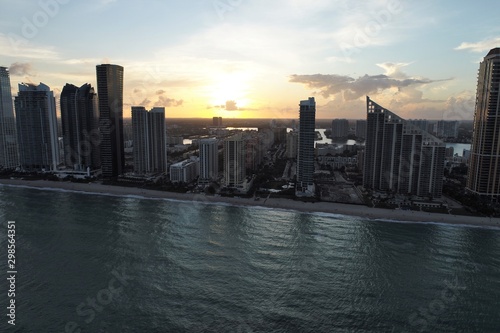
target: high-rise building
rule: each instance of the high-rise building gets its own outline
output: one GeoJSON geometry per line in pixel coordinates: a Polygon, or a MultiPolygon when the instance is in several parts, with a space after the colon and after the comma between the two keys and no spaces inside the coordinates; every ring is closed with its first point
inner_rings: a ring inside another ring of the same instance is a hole
{"type": "Polygon", "coordinates": [[[442,192],[445,152],[446,145],[438,139],[377,104],[367,97],[367,124],[365,154],[364,152],[363,183],[364,187],[374,190],[396,192],[402,194],[409,194],[433,198],[440,197],[442,192]]]}
{"type": "Polygon", "coordinates": [[[424,119],[409,119],[411,120],[407,120],[407,122],[423,131],[428,131],[428,121],[424,119]]]}
{"type": "Polygon", "coordinates": [[[171,182],[176,183],[180,182],[187,183],[194,181],[199,174],[199,162],[198,158],[191,157],[193,158],[186,160],[170,165],[170,178],[171,182]]]}
{"type": "Polygon", "coordinates": [[[287,135],[286,154],[287,158],[292,159],[297,158],[298,150],[298,132],[294,131],[287,133],[287,135]]]}
{"type": "Polygon", "coordinates": [[[110,178],[115,177],[123,173],[125,164],[124,155],[123,116],[123,88],[124,70],[122,66],[108,64],[96,65],[97,86],[99,101],[100,120],[99,121],[101,137],[102,138],[100,147],[101,157],[102,174],[104,178],[110,178]]]}
{"type": "Polygon", "coordinates": [[[166,172],[166,145],[165,118],[165,108],[161,108],[157,107],[148,112],[144,107],[132,107],[133,146],[134,166],[134,171],[141,174],[148,173],[161,173],[166,172]]]}
{"type": "Polygon", "coordinates": [[[42,83],[38,85],[21,83],[19,86],[19,93],[15,100],[15,107],[19,149],[20,165],[22,169],[33,171],[49,170],[56,171],[59,163],[59,150],[57,126],[56,112],[54,95],[48,86],[42,83]]]}
{"type": "Polygon", "coordinates": [[[245,142],[241,133],[239,133],[224,140],[224,176],[225,186],[229,187],[240,188],[243,186],[246,176],[246,157],[245,142]]]}
{"type": "Polygon", "coordinates": [[[444,138],[457,138],[458,136],[458,125],[459,125],[458,121],[449,121],[441,120],[434,124],[434,130],[435,132],[437,137],[444,138]]]}
{"type": "Polygon", "coordinates": [[[356,123],[356,130],[355,134],[357,138],[365,139],[366,137],[367,120],[357,120],[356,123]]]}
{"type": "Polygon", "coordinates": [[[0,168],[16,168],[19,164],[17,141],[16,126],[13,107],[9,71],[4,67],[0,67],[0,168]]]}
{"type": "Polygon", "coordinates": [[[214,138],[209,139],[201,139],[199,142],[199,165],[200,169],[199,176],[199,182],[203,184],[207,184],[211,181],[216,181],[218,178],[219,161],[218,156],[218,140],[214,138]]]}
{"type": "Polygon", "coordinates": [[[349,123],[347,119],[336,119],[332,120],[332,138],[344,138],[348,136],[349,132],[349,123]]]}
{"type": "Polygon", "coordinates": [[[213,117],[213,126],[216,127],[220,127],[224,126],[222,124],[222,117],[213,117]]]}
{"type": "Polygon", "coordinates": [[[467,190],[471,192],[497,201],[500,194],[500,80],[500,48],[494,48],[488,53],[480,64],[479,69],[477,88],[473,130],[473,136],[469,164],[467,186],[467,190]]]}
{"type": "Polygon", "coordinates": [[[314,152],[315,130],[315,118],[316,106],[314,97],[310,97],[309,99],[300,101],[299,118],[299,138],[297,164],[297,179],[296,194],[300,196],[314,196],[315,193],[314,188],[313,173],[314,175],[314,152]]]}
{"type": "Polygon", "coordinates": [[[63,137],[64,149],[64,164],[77,170],[84,171],[88,168],[92,170],[100,168],[100,154],[99,145],[100,141],[99,128],[99,113],[97,96],[94,91],[94,88],[89,84],[85,84],[79,88],[71,84],[66,84],[62,91],[60,99],[60,105],[63,137]]]}

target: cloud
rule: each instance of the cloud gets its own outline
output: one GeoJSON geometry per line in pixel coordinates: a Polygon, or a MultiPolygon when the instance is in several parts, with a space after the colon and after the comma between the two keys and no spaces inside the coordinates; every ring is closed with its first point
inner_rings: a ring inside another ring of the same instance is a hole
{"type": "Polygon", "coordinates": [[[164,90],[157,90],[156,93],[156,95],[162,95],[167,92],[164,90]]]}
{"type": "Polygon", "coordinates": [[[357,99],[363,96],[381,92],[391,88],[397,88],[399,89],[407,87],[428,84],[443,80],[433,80],[425,78],[407,78],[395,68],[398,66],[390,66],[386,64],[386,66],[401,78],[391,77],[385,74],[373,75],[366,74],[356,79],[349,76],[333,74],[291,75],[289,81],[295,83],[301,83],[312,89],[319,89],[319,93],[326,98],[337,94],[342,93],[344,100],[350,100],[357,99]]]}
{"type": "Polygon", "coordinates": [[[23,76],[27,75],[31,75],[31,73],[32,67],[30,63],[22,63],[16,62],[12,64],[11,64],[9,68],[9,71],[11,75],[23,76]]]}
{"type": "Polygon", "coordinates": [[[154,105],[154,107],[177,107],[182,106],[184,102],[182,99],[178,100],[160,95],[158,100],[154,105]]]}
{"type": "Polygon", "coordinates": [[[52,46],[44,46],[36,45],[32,42],[19,36],[13,34],[7,35],[0,33],[0,54],[1,56],[17,58],[26,58],[40,60],[58,60],[60,56],[59,55],[52,46]]]}
{"type": "Polygon", "coordinates": [[[228,100],[227,102],[226,100],[225,110],[230,111],[234,111],[238,110],[237,104],[236,101],[232,100],[228,100]]]}
{"type": "Polygon", "coordinates": [[[472,43],[466,42],[462,42],[459,46],[454,49],[456,50],[467,50],[473,52],[479,53],[483,53],[497,47],[499,47],[500,43],[500,37],[493,37],[495,38],[486,39],[478,42],[472,43]]]}

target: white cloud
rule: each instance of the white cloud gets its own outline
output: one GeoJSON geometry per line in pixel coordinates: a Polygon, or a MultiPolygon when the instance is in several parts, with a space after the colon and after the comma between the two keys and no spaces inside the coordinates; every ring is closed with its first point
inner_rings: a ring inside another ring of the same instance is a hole
{"type": "Polygon", "coordinates": [[[459,46],[454,49],[456,50],[467,50],[473,52],[483,53],[492,49],[500,46],[500,37],[496,37],[492,38],[473,43],[466,42],[462,42],[459,46]]]}
{"type": "Polygon", "coordinates": [[[14,34],[7,35],[0,33],[0,55],[7,57],[18,58],[25,58],[39,60],[56,60],[60,58],[59,54],[54,47],[50,46],[40,46],[33,43],[24,38],[14,34]]]}

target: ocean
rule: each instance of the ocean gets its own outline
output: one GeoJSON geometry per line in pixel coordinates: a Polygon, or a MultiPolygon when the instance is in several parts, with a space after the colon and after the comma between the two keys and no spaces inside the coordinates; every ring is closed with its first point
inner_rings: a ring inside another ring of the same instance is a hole
{"type": "Polygon", "coordinates": [[[500,229],[445,225],[434,223],[403,223],[329,214],[311,214],[282,210],[182,202],[135,197],[85,194],[56,190],[44,190],[0,186],[0,227],[1,283],[2,332],[350,332],[500,332],[500,229]],[[8,303],[12,297],[6,297],[10,284],[7,280],[7,221],[15,221],[16,235],[15,326],[8,323],[8,303]]]}

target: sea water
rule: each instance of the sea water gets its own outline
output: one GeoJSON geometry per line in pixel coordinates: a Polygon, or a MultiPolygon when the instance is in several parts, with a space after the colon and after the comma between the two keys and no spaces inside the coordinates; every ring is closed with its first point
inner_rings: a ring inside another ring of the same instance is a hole
{"type": "Polygon", "coordinates": [[[2,312],[0,327],[8,332],[500,332],[500,230],[491,228],[377,221],[341,215],[315,214],[225,205],[207,205],[185,202],[0,186],[0,242],[1,272],[0,294],[7,296],[7,221],[16,221],[16,326],[8,325],[8,297],[0,297],[2,312]]]}

